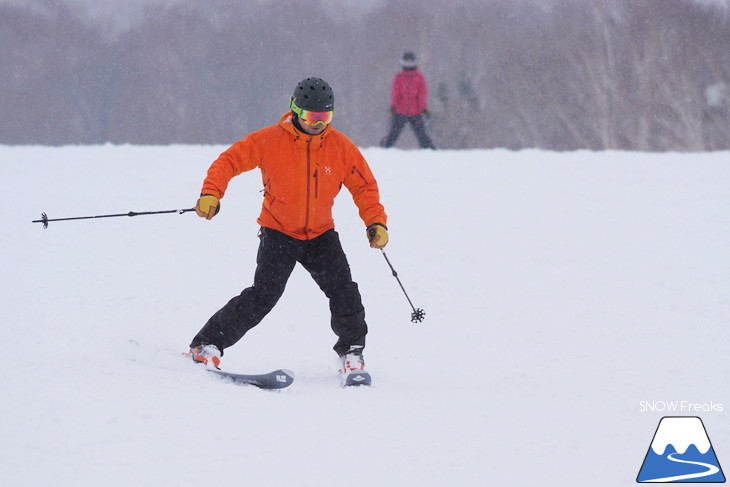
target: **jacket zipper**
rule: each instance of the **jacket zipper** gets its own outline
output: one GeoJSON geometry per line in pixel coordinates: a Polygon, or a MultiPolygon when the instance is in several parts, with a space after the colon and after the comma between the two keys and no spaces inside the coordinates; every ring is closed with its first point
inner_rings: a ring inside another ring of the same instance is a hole
{"type": "Polygon", "coordinates": [[[369,184],[367,180],[355,165],[353,168],[352,172],[353,174],[356,172],[358,174],[365,184],[369,184]]]}
{"type": "Polygon", "coordinates": [[[315,199],[318,199],[318,185],[319,187],[318,180],[318,169],[315,169],[315,171],[313,177],[315,181],[315,199]]]}
{"type": "Polygon", "coordinates": [[[306,169],[307,175],[306,204],[306,208],[304,230],[305,235],[308,239],[309,228],[308,230],[309,223],[310,203],[311,181],[309,176],[311,168],[311,137],[307,142],[307,160],[306,169]]]}

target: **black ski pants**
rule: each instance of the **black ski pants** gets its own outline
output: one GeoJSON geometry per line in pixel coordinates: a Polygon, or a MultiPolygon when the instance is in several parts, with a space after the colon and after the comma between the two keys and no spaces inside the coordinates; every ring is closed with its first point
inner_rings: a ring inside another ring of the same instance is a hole
{"type": "Polygon", "coordinates": [[[282,295],[289,277],[297,262],[307,270],[328,298],[331,315],[331,327],[339,339],[333,349],[340,355],[346,353],[352,345],[364,347],[367,330],[365,314],[357,284],[352,279],[350,269],[337,232],[333,229],[311,240],[299,240],[272,229],[262,228],[259,235],[260,241],[253,285],[231,300],[221,309],[213,315],[194,338],[191,347],[203,344],[213,344],[221,351],[239,341],[247,331],[254,327],[271,311],[282,295]]]}
{"type": "Polygon", "coordinates": [[[430,138],[426,133],[423,115],[416,115],[410,116],[406,115],[394,114],[392,118],[390,130],[383,141],[383,147],[388,148],[394,145],[401,133],[406,123],[410,123],[412,126],[421,148],[435,148],[430,138]]]}

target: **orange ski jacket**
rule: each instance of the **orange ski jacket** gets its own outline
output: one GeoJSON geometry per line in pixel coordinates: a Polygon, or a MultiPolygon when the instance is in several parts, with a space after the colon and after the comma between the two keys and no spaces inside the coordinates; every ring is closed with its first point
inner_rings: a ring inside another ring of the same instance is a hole
{"type": "Polygon", "coordinates": [[[224,151],[210,166],[201,193],[222,198],[231,179],[240,174],[258,167],[261,172],[264,189],[264,196],[261,213],[257,221],[261,226],[276,230],[303,241],[314,238],[335,227],[332,212],[335,197],[343,185],[348,188],[366,226],[377,223],[386,226],[387,217],[381,204],[377,183],[366,161],[358,149],[345,135],[329,126],[321,134],[312,136],[299,131],[293,126],[290,112],[281,117],[278,124],[253,132],[224,151]]]}

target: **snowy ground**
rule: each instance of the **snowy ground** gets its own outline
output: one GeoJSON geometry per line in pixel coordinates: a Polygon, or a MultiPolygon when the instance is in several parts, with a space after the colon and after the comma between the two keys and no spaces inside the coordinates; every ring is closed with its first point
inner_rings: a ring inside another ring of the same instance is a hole
{"type": "Polygon", "coordinates": [[[340,389],[326,300],[304,270],[297,268],[278,307],[223,358],[225,369],[260,373],[284,366],[297,372],[293,387],[277,393],[219,383],[178,356],[211,313],[252,282],[261,184],[258,173],[245,174],[233,181],[219,216],[209,223],[190,214],[51,223],[47,230],[30,222],[45,211],[50,218],[192,207],[208,165],[224,147],[200,146],[140,147],[107,145],[91,147],[0,147],[5,193],[1,244],[4,372],[0,381],[0,475],[7,486],[162,486],[185,485],[246,486],[632,486],[659,419],[668,412],[641,412],[641,401],[676,400],[724,406],[722,411],[676,411],[673,415],[700,415],[722,465],[730,465],[730,439],[727,350],[730,336],[730,154],[555,153],[505,150],[444,152],[365,149],[379,182],[391,229],[387,253],[415,304],[428,312],[423,324],[411,324],[409,306],[379,251],[369,249],[348,192],[338,198],[335,220],[365,302],[370,330],[366,359],[374,381],[372,389],[340,389]]]}

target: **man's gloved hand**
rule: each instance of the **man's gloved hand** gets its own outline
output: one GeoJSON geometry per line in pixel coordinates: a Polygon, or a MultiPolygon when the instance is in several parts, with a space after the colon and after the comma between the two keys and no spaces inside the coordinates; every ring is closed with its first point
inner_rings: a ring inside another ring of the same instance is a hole
{"type": "Polygon", "coordinates": [[[429,118],[431,117],[431,113],[430,110],[426,109],[424,109],[422,113],[422,114],[425,118],[429,118]]]}
{"type": "Polygon", "coordinates": [[[195,208],[196,214],[200,217],[206,218],[208,220],[212,219],[218,212],[220,208],[219,198],[212,195],[202,195],[198,200],[195,208]]]}
{"type": "Polygon", "coordinates": [[[393,116],[395,113],[395,109],[392,107],[391,107],[387,110],[387,114],[390,116],[393,116]]]}
{"type": "Polygon", "coordinates": [[[384,225],[377,223],[371,225],[367,227],[367,236],[370,243],[370,247],[380,249],[384,248],[387,244],[389,239],[387,229],[384,225]]]}

